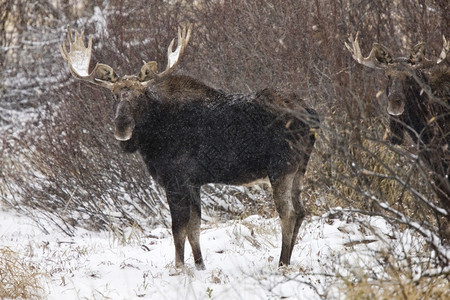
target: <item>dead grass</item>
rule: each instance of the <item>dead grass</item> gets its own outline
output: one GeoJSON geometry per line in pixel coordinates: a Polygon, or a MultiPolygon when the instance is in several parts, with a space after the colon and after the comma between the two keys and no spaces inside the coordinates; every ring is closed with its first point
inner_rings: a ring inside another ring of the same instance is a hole
{"type": "Polygon", "coordinates": [[[427,278],[422,278],[415,282],[407,271],[406,274],[397,272],[400,270],[386,269],[391,276],[390,280],[374,280],[367,276],[352,277],[358,274],[353,274],[344,281],[344,285],[340,288],[340,292],[343,297],[348,300],[375,299],[387,299],[391,300],[402,299],[412,300],[427,299],[448,299],[448,292],[450,289],[450,283],[448,279],[442,276],[427,278]]]}
{"type": "Polygon", "coordinates": [[[43,275],[32,263],[25,262],[18,254],[9,248],[0,248],[0,255],[0,299],[43,299],[43,293],[44,291],[41,285],[41,279],[43,275]]]}
{"type": "MultiPolygon", "coordinates": [[[[427,260],[428,255],[424,249],[418,248],[414,250],[410,249],[399,252],[399,248],[390,243],[386,243],[379,250],[372,252],[370,266],[366,265],[357,265],[347,266],[344,273],[336,272],[338,281],[334,286],[338,290],[337,295],[335,294],[336,290],[331,292],[340,299],[356,300],[365,299],[387,299],[392,300],[403,299],[407,300],[432,299],[448,299],[448,292],[450,289],[450,282],[448,276],[448,272],[445,271],[435,275],[426,275],[428,271],[434,270],[438,266],[432,259],[427,260]]],[[[413,245],[409,243],[406,248],[413,245]]]]}

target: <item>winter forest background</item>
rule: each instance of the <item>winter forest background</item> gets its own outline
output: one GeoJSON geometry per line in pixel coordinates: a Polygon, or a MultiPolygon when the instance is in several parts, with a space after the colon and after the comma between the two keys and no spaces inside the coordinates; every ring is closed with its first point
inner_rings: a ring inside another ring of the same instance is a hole
{"type": "MultiPolygon", "coordinates": [[[[150,178],[139,156],[122,154],[112,134],[113,98],[109,91],[73,79],[59,53],[58,44],[62,42],[68,26],[77,30],[83,29],[93,37],[93,56],[91,67],[97,62],[108,64],[120,75],[138,73],[143,61],[156,60],[160,67],[165,66],[167,48],[179,24],[193,23],[193,35],[176,73],[189,75],[213,87],[234,93],[250,93],[269,87],[297,93],[322,116],[322,127],[307,172],[303,198],[310,214],[318,217],[337,207],[348,213],[382,217],[394,227],[409,230],[426,240],[422,255],[428,259],[396,265],[388,248],[377,257],[390,275],[400,273],[419,286],[448,286],[450,251],[448,247],[448,212],[441,208],[431,185],[431,171],[418,160],[408,142],[400,147],[390,145],[385,137],[389,125],[384,90],[387,81],[382,72],[356,64],[343,43],[358,31],[363,55],[368,55],[374,41],[387,46],[395,53],[407,55],[412,46],[421,40],[426,43],[428,57],[437,57],[442,49],[442,36],[450,37],[450,5],[448,0],[405,0],[271,1],[267,0],[229,1],[182,1],[105,0],[101,1],[49,0],[0,0],[0,204],[32,217],[45,233],[48,222],[71,237],[76,228],[120,232],[124,226],[134,226],[145,234],[157,225],[170,226],[170,217],[163,193],[150,178]],[[420,264],[421,274],[417,276],[415,263],[420,264]]],[[[268,218],[276,216],[268,186],[247,187],[209,185],[202,188],[205,219],[212,216],[223,220],[240,219],[259,213],[268,218]]],[[[371,275],[361,273],[361,279],[350,286],[357,286],[371,275]]]]}

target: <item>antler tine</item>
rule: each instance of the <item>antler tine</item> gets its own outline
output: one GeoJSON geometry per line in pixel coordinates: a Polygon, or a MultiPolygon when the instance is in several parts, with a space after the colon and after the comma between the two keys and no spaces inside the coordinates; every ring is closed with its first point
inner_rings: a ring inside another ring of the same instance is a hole
{"type": "Polygon", "coordinates": [[[166,70],[170,68],[175,62],[172,62],[171,64],[170,58],[174,55],[172,54],[176,52],[173,52],[173,45],[175,41],[175,37],[171,42],[168,47],[167,53],[168,63],[166,69],[166,70]]]}
{"type": "Polygon", "coordinates": [[[356,35],[355,39],[353,41],[353,34],[350,34],[350,36],[348,39],[351,44],[350,46],[347,42],[345,42],[345,45],[348,50],[351,54],[354,59],[359,62],[360,58],[362,57],[359,45],[358,38],[359,32],[357,32],[356,35]]]}
{"type": "Polygon", "coordinates": [[[441,63],[441,62],[446,60],[447,56],[450,52],[450,45],[449,41],[447,41],[444,35],[442,36],[443,40],[443,48],[439,56],[439,59],[437,60],[437,64],[441,63]]]}
{"type": "MultiPolygon", "coordinates": [[[[85,31],[84,27],[78,37],[78,33],[79,32],[75,31],[76,39],[76,41],[79,41],[80,45],[84,47],[84,35],[85,31]]],[[[91,55],[92,51],[92,36],[89,36],[88,43],[88,47],[86,48],[91,55]]]]}
{"type": "MultiPolygon", "coordinates": [[[[63,56],[63,58],[67,63],[68,59],[68,54],[65,41],[63,41],[63,43],[58,45],[62,56],[63,56]]],[[[72,39],[71,35],[70,28],[68,25],[67,30],[67,34],[69,42],[69,45],[72,44],[72,39]]]]}

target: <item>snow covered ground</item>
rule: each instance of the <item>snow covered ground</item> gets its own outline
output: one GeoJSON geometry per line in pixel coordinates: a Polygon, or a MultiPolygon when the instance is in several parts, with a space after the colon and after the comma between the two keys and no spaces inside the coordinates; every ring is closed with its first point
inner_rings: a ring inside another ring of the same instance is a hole
{"type": "Polygon", "coordinates": [[[201,272],[195,269],[189,246],[187,245],[187,270],[181,273],[173,269],[174,248],[170,229],[156,227],[149,236],[144,236],[134,228],[128,228],[123,235],[113,232],[92,232],[79,229],[73,239],[55,230],[49,230],[51,234],[46,235],[36,227],[33,221],[12,211],[0,211],[0,249],[8,248],[15,252],[23,261],[32,264],[40,273],[41,294],[47,299],[278,299],[318,299],[325,295],[330,298],[340,298],[339,284],[336,275],[347,276],[355,269],[373,272],[383,272],[373,255],[389,245],[401,253],[414,253],[422,249],[423,243],[406,232],[395,232],[390,225],[380,217],[354,216],[340,212],[307,219],[302,226],[298,243],[294,249],[291,267],[280,270],[277,266],[281,242],[278,218],[266,219],[259,216],[251,216],[243,220],[235,220],[224,223],[211,221],[202,225],[201,243],[207,269],[201,272]]]}

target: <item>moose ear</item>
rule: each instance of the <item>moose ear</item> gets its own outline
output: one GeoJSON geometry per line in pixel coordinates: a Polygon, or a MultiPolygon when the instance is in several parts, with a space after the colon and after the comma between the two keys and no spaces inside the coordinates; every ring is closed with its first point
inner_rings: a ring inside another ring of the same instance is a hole
{"type": "Polygon", "coordinates": [[[156,61],[152,61],[147,63],[144,62],[144,64],[141,69],[138,76],[138,80],[142,82],[151,80],[152,79],[157,75],[157,63],[156,61]]]}
{"type": "Polygon", "coordinates": [[[103,64],[98,64],[96,69],[95,72],[95,78],[103,81],[107,81],[113,83],[115,83],[119,78],[112,68],[110,66],[103,64]]]}
{"type": "Polygon", "coordinates": [[[419,63],[424,59],[425,55],[425,43],[421,42],[422,43],[419,43],[412,48],[410,55],[410,60],[411,64],[415,64],[419,63]]]}
{"type": "Polygon", "coordinates": [[[389,50],[384,46],[378,43],[374,43],[373,46],[374,56],[377,61],[381,64],[384,65],[388,65],[392,63],[393,63],[393,59],[391,55],[389,50]]]}

